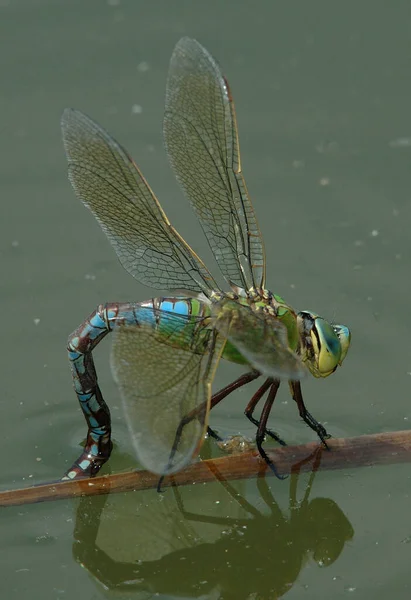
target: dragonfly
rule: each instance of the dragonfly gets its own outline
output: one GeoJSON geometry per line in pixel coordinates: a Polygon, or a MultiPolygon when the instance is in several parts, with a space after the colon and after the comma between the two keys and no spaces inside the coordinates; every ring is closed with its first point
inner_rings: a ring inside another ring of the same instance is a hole
{"type": "Polygon", "coordinates": [[[101,304],[69,337],[68,350],[74,388],[89,429],[83,452],[63,477],[67,479],[95,476],[110,456],[112,450],[111,413],[100,390],[92,352],[109,332],[114,332],[110,365],[120,392],[135,452],[143,467],[164,477],[185,467],[198,454],[206,433],[219,437],[208,425],[209,411],[233,391],[262,376],[266,379],[248,403],[244,413],[256,426],[256,445],[263,459],[280,478],[263,445],[266,435],[285,445],[284,441],[266,425],[281,381],[288,381],[291,394],[305,423],[314,430],[325,445],[329,436],[324,427],[306,410],[300,382],[308,372],[318,379],[330,376],[345,359],[352,336],[347,326],[335,324],[310,311],[296,312],[283,298],[265,288],[266,263],[263,240],[242,172],[235,109],[229,85],[214,57],[196,40],[184,36],[172,52],[168,76],[163,129],[166,151],[177,179],[194,210],[228,288],[221,289],[201,259],[173,227],[149,185],[128,152],[100,126],[78,110],[66,109],[62,117],[62,135],[68,162],[69,179],[77,196],[90,209],[113,246],[122,266],[141,283],[170,294],[145,301],[101,304]],[[212,396],[211,387],[220,358],[249,368],[237,379],[212,396]],[[256,405],[265,397],[259,419],[254,416],[256,405]]]}

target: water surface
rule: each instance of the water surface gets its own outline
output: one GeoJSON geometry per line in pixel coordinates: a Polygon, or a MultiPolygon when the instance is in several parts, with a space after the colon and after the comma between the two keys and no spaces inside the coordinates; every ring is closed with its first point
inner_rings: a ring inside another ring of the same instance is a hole
{"type": "MultiPolygon", "coordinates": [[[[60,112],[68,105],[82,110],[100,122],[132,152],[173,223],[213,269],[214,265],[198,224],[172,177],[162,146],[161,125],[167,67],[174,43],[184,34],[197,38],[218,58],[230,80],[237,108],[244,170],[266,243],[269,287],[299,309],[308,309],[350,326],[354,341],[344,367],[326,381],[307,380],[303,389],[309,409],[337,437],[407,428],[411,415],[409,325],[411,225],[410,14],[409,4],[303,2],[242,4],[234,2],[72,2],[32,0],[0,1],[1,124],[0,129],[0,254],[2,314],[2,489],[57,479],[77,456],[86,431],[71,385],[65,348],[67,335],[102,301],[144,300],[154,294],[125,274],[91,214],[82,207],[68,184],[59,127],[60,112]]],[[[233,598],[342,598],[351,593],[358,599],[409,598],[410,546],[408,465],[317,474],[306,502],[290,511],[290,485],[294,480],[238,483],[229,490],[220,483],[184,489],[178,501],[171,492],[162,497],[150,492],[3,510],[1,578],[4,597],[56,599],[174,597],[233,598]]],[[[136,467],[114,384],[108,371],[109,342],[96,351],[101,385],[113,412],[115,451],[106,472],[136,467]]],[[[244,388],[217,408],[211,423],[224,433],[254,434],[242,413],[251,391],[244,388]]],[[[314,439],[313,433],[301,423],[285,389],[279,395],[274,415],[276,429],[292,444],[314,439]]],[[[222,365],[214,389],[239,374],[234,366],[222,365]]],[[[300,479],[298,496],[301,500],[308,477],[300,479]]],[[[218,451],[207,443],[204,456],[218,451]]]]}

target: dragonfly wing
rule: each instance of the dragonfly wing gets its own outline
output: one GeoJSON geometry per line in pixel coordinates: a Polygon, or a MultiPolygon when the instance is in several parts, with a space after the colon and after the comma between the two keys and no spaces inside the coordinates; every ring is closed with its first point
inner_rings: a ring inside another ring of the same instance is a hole
{"type": "Polygon", "coordinates": [[[264,287],[265,277],[265,261],[263,241],[241,169],[237,126],[234,105],[227,81],[212,56],[195,40],[183,37],[176,46],[171,58],[167,85],[164,124],[164,138],[169,158],[177,178],[194,207],[222,273],[229,283],[246,289],[264,287]]]}
{"type": "Polygon", "coordinates": [[[93,213],[113,246],[122,264],[128,272],[141,282],[156,289],[183,289],[205,293],[216,285],[210,274],[200,259],[171,225],[154,194],[130,156],[105,130],[79,111],[65,109],[62,118],[62,133],[69,166],[69,178],[77,195],[93,213]]]}
{"type": "Polygon", "coordinates": [[[289,348],[287,330],[284,324],[274,317],[261,312],[257,313],[253,311],[248,307],[231,300],[224,300],[213,305],[214,327],[225,335],[228,339],[240,352],[252,366],[266,376],[276,379],[298,380],[306,376],[306,370],[299,356],[289,348]]]}
{"type": "Polygon", "coordinates": [[[115,333],[111,359],[111,365],[114,377],[119,387],[134,447],[139,460],[146,469],[162,475],[175,472],[187,465],[198,452],[206,431],[211,394],[211,383],[225,343],[225,338],[213,330],[203,328],[195,323],[187,325],[182,331],[180,316],[162,316],[161,329],[157,331],[145,326],[119,327],[115,333]],[[182,420],[191,413],[196,415],[178,432],[182,420]],[[187,335],[190,339],[190,349],[187,349],[187,335]]]}

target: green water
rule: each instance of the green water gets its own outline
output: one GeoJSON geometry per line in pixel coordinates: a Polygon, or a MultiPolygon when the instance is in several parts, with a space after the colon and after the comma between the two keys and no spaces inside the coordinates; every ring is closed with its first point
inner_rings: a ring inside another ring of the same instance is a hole
{"type": "MultiPolygon", "coordinates": [[[[161,126],[167,65],[174,44],[184,34],[198,39],[218,58],[229,78],[236,101],[244,172],[266,242],[268,287],[299,309],[309,309],[352,328],[354,342],[342,369],[325,381],[308,380],[303,387],[308,408],[337,437],[408,428],[410,418],[411,352],[409,345],[411,191],[411,9],[409,3],[355,2],[182,2],[0,0],[0,294],[2,310],[1,347],[1,489],[15,488],[58,478],[76,457],[86,429],[72,390],[65,348],[67,335],[101,302],[149,299],[154,294],[125,274],[91,214],[76,199],[68,183],[59,127],[60,112],[67,106],[79,108],[100,122],[132,152],[173,223],[211,267],[215,268],[197,222],[174,181],[163,150],[161,126]]],[[[229,490],[220,483],[185,488],[177,500],[172,491],[160,496],[151,491],[114,497],[2,509],[0,579],[2,598],[34,599],[171,598],[272,599],[286,594],[289,599],[355,598],[410,598],[410,468],[405,465],[317,474],[305,503],[293,506],[293,480],[233,483],[229,490]]],[[[113,414],[115,450],[106,473],[136,466],[114,383],[108,370],[109,341],[96,351],[101,384],[113,414]]],[[[244,388],[213,411],[212,424],[224,433],[254,434],[242,413],[252,391],[244,388]]],[[[280,392],[273,416],[275,427],[290,444],[314,440],[314,434],[301,423],[285,389],[280,392]]],[[[221,365],[214,389],[240,374],[234,365],[221,365]]],[[[300,477],[297,498],[303,499],[307,475],[300,477]]],[[[205,445],[204,455],[219,453],[212,444],[205,445]]]]}

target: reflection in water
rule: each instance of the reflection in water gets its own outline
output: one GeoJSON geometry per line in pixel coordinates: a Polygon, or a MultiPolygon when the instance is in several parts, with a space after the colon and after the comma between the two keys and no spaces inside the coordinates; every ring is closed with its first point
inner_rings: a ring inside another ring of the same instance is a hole
{"type": "MultiPolygon", "coordinates": [[[[329,566],[340,556],[346,542],[353,537],[353,527],[334,501],[327,498],[315,498],[309,501],[314,479],[313,473],[301,499],[297,500],[298,469],[290,477],[287,511],[281,510],[264,478],[257,479],[258,499],[253,505],[229,483],[220,480],[218,500],[203,514],[185,509],[185,503],[192,503],[188,493],[197,486],[184,490],[184,501],[178,489],[162,496],[149,496],[153,500],[145,507],[136,508],[137,496],[130,494],[134,503],[135,515],[127,515],[123,533],[121,531],[118,509],[107,519],[116,526],[106,538],[101,539],[99,531],[109,507],[103,512],[108,497],[82,498],[77,511],[73,552],[76,560],[102,584],[109,595],[111,590],[127,592],[127,597],[172,596],[236,599],[271,599],[283,596],[294,584],[307,558],[311,557],[320,566],[329,566]],[[128,553],[121,552],[122,541],[129,546],[128,553]],[[112,540],[120,533],[120,543],[112,540]],[[124,560],[126,555],[134,557],[128,561],[124,560]]],[[[203,507],[207,503],[196,496],[196,504],[203,507]]],[[[200,489],[200,498],[205,498],[205,488],[200,489]]]]}

